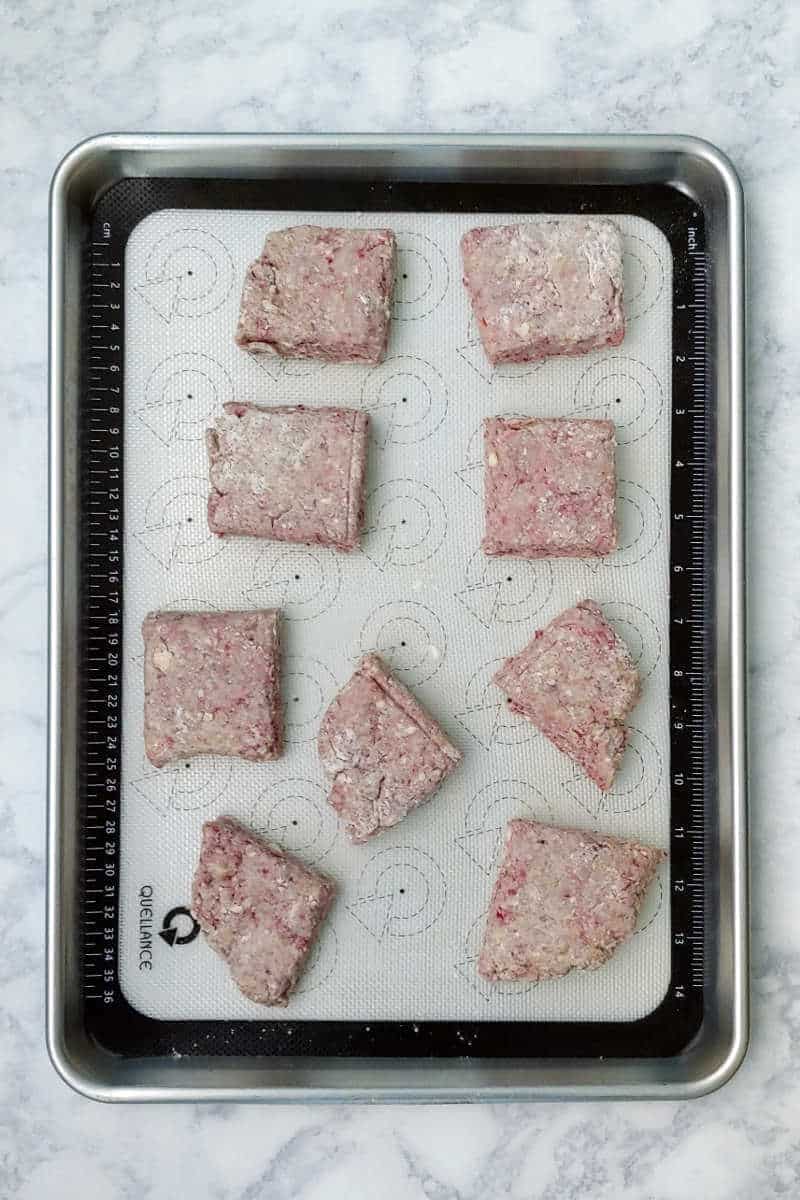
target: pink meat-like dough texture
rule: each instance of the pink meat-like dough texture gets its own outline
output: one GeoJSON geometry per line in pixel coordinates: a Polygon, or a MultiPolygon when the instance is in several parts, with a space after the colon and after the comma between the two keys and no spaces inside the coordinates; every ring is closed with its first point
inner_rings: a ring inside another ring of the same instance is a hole
{"type": "Polygon", "coordinates": [[[622,241],[619,229],[608,218],[563,216],[511,225],[469,230],[462,239],[463,276],[485,352],[492,364],[530,362],[552,355],[574,355],[621,343],[624,336],[622,241]]]}
{"type": "Polygon", "coordinates": [[[267,1005],[285,1005],[333,900],[335,888],[332,882],[287,854],[274,848],[227,816],[204,824],[201,849],[193,884],[192,911],[212,948],[225,960],[238,987],[250,1000],[267,1005]]]}
{"type": "Polygon", "coordinates": [[[349,408],[309,408],[301,405],[264,408],[250,404],[228,403],[206,436],[212,490],[208,502],[209,529],[218,534],[237,534],[290,542],[323,545],[350,552],[358,545],[364,517],[364,491],[369,421],[368,414],[349,408]]]}
{"type": "Polygon", "coordinates": [[[494,682],[508,697],[510,709],[527,718],[561,751],[571,757],[604,792],[611,788],[625,750],[627,731],[624,722],[640,697],[639,675],[628,650],[594,602],[586,600],[561,613],[546,628],[537,631],[529,644],[519,653],[506,660],[494,676],[494,682]]]}
{"type": "Polygon", "coordinates": [[[479,974],[489,980],[517,980],[536,981],[562,976],[574,968],[597,968],[611,957],[617,947],[633,933],[644,896],[665,853],[661,850],[633,841],[557,827],[517,818],[507,825],[504,855],[492,895],[478,967],[479,974]]]}
{"type": "Polygon", "coordinates": [[[371,654],[362,659],[354,675],[330,705],[322,720],[318,742],[321,763],[332,782],[329,802],[341,818],[352,842],[363,842],[403,819],[411,810],[429,798],[462,758],[460,752],[451,744],[438,725],[406,688],[389,674],[378,655],[371,654]]]}
{"type": "Polygon", "coordinates": [[[385,354],[389,333],[396,250],[394,233],[388,229],[351,229],[299,226],[268,234],[261,256],[247,269],[235,342],[249,351],[271,352],[288,357],[315,358],[335,362],[379,363],[385,354]]]}
{"type": "Polygon", "coordinates": [[[275,610],[194,613],[160,612],[150,614],[143,621],[145,710],[144,733],[146,755],[157,768],[171,761],[207,754],[236,756],[253,761],[265,761],[278,757],[282,750],[283,725],[280,686],[279,612],[275,610]]]}
{"type": "Polygon", "coordinates": [[[509,555],[527,558],[560,557],[592,557],[610,554],[617,547],[615,445],[615,428],[611,421],[567,418],[489,418],[484,421],[485,471],[485,531],[482,546],[487,555],[509,555]]]}

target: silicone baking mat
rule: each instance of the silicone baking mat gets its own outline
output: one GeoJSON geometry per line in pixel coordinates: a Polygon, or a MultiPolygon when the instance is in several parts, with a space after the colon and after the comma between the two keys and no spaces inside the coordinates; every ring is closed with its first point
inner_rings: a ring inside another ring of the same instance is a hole
{"type": "Polygon", "coordinates": [[[627,334],[621,347],[574,359],[491,370],[479,343],[461,280],[458,240],[468,227],[520,219],[509,214],[286,212],[166,209],[148,216],[132,231],[125,258],[124,601],[119,973],[121,989],[133,1009],[159,1020],[398,1021],[633,1021],[658,1008],[670,979],[670,923],[666,866],[651,890],[636,934],[604,968],[540,984],[486,984],[477,976],[476,957],[504,824],[510,816],[530,816],[669,846],[668,504],[670,472],[672,261],[668,241],[652,222],[629,215],[615,216],[624,234],[627,334]],[[204,430],[227,400],[362,407],[371,417],[366,531],[359,554],[210,535],[205,514],[208,485],[204,430]],[[144,757],[141,620],[149,610],[275,607],[283,610],[286,752],[279,761],[261,766],[212,757],[155,770],[144,757]],[[242,279],[269,230],[302,223],[393,227],[400,252],[392,334],[387,359],[378,367],[330,365],[245,354],[233,344],[242,279]],[[621,547],[608,560],[488,560],[482,554],[482,417],[496,414],[608,417],[617,425],[621,547]],[[266,1010],[241,996],[186,912],[203,820],[228,812],[337,880],[339,897],[288,1008],[266,1010]],[[375,648],[437,718],[464,754],[463,763],[428,804],[366,846],[349,846],[330,807],[314,741],[323,711],[362,653],[375,648]],[[644,680],[625,763],[612,792],[604,796],[524,720],[509,714],[489,678],[499,660],[524,645],[535,629],[581,598],[597,599],[630,647],[644,680]]]}

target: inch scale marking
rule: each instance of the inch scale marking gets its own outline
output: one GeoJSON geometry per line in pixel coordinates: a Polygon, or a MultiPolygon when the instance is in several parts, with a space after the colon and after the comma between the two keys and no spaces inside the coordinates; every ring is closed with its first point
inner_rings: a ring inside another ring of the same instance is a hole
{"type": "Polygon", "coordinates": [[[122,390],[124,355],[122,303],[123,258],[114,251],[111,223],[103,222],[90,246],[84,290],[88,339],[95,343],[84,374],[81,410],[81,477],[84,506],[81,547],[82,611],[81,666],[81,831],[83,858],[81,925],[83,1001],[92,1006],[111,1006],[117,998],[117,921],[118,889],[122,627],[121,564],[122,548],[122,465],[123,443],[122,390]]]}
{"type": "Polygon", "coordinates": [[[670,637],[671,649],[671,775],[672,823],[670,852],[673,925],[673,972],[672,997],[677,1005],[692,1004],[701,1009],[704,984],[705,886],[706,736],[709,706],[708,636],[713,624],[713,597],[705,570],[710,554],[707,518],[709,443],[707,356],[707,261],[702,242],[702,224],[687,227],[688,277],[683,280],[682,303],[676,303],[674,341],[676,347],[673,386],[670,637]]]}

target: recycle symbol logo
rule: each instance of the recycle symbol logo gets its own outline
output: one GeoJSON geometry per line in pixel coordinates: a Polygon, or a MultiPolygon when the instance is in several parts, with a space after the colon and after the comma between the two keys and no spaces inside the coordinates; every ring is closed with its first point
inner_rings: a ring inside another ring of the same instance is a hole
{"type": "Polygon", "coordinates": [[[175,906],[165,916],[158,934],[170,947],[187,945],[196,939],[200,931],[200,927],[192,915],[189,909],[184,906],[175,906]]]}

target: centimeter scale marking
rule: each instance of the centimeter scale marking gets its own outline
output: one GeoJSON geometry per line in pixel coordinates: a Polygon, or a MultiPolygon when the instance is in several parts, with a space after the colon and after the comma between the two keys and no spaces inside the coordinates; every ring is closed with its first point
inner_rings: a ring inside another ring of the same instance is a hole
{"type": "Polygon", "coordinates": [[[81,673],[83,692],[81,731],[81,830],[83,850],[82,925],[83,999],[93,1004],[112,1005],[117,997],[117,938],[122,649],[121,644],[122,595],[121,588],[124,321],[122,259],[115,254],[111,224],[105,221],[89,246],[85,298],[91,354],[87,358],[81,411],[82,555],[82,577],[88,593],[82,607],[81,673]]]}

